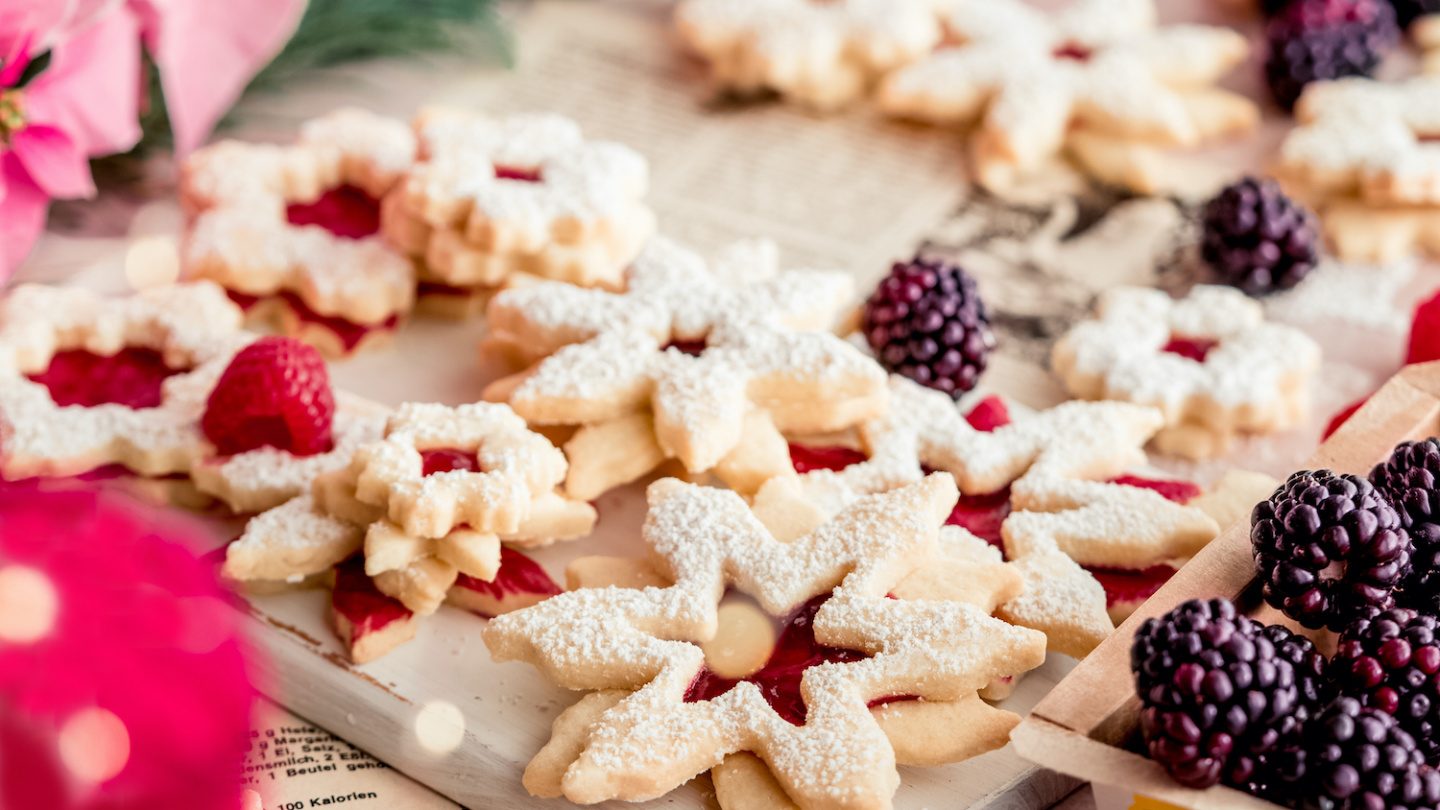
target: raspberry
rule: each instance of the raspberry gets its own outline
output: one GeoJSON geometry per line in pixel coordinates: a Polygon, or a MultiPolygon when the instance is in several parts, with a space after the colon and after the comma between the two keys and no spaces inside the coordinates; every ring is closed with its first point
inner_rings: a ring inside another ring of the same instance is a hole
{"type": "Polygon", "coordinates": [[[1371,481],[1386,495],[1397,509],[1413,543],[1411,572],[1402,584],[1398,599],[1401,604],[1432,615],[1440,615],[1440,440],[1430,438],[1417,442],[1405,442],[1397,446],[1388,460],[1376,466],[1370,476],[1371,481]]]}
{"type": "Polygon", "coordinates": [[[1292,109],[1307,84],[1314,81],[1371,75],[1386,54],[1400,39],[1394,10],[1387,0],[1296,0],[1280,11],[1266,26],[1266,36],[1269,49],[1265,67],[1266,78],[1276,102],[1287,111],[1292,109]]]}
{"type": "Polygon", "coordinates": [[[212,391],[200,424],[205,435],[221,455],[231,455],[269,445],[301,456],[325,452],[332,447],[331,428],[335,406],[326,365],[320,354],[312,347],[288,337],[262,337],[236,354],[212,391]]]}
{"type": "Polygon", "coordinates": [[[941,261],[928,261],[917,257],[910,262],[896,263],[868,299],[864,307],[863,328],[866,339],[884,367],[919,383],[957,397],[975,386],[996,343],[985,307],[974,280],[959,266],[941,261]]]}
{"type": "Polygon", "coordinates": [[[1412,544],[1399,515],[1386,499],[1367,479],[1320,470],[1295,472],[1269,499],[1257,505],[1252,513],[1251,541],[1266,600],[1308,628],[1327,626],[1338,632],[1356,618],[1394,606],[1394,591],[1409,572],[1412,544]]]}
{"type": "Polygon", "coordinates": [[[1398,607],[1353,623],[1340,637],[1330,672],[1340,692],[1395,717],[1402,728],[1414,738],[1422,754],[1431,760],[1440,754],[1440,640],[1437,636],[1437,618],[1398,607]]]}
{"type": "Polygon", "coordinates": [[[1307,798],[1303,806],[1320,810],[1433,810],[1440,802],[1440,774],[1426,767],[1414,740],[1390,715],[1373,708],[1366,708],[1355,698],[1339,697],[1304,731],[1308,749],[1305,759],[1307,798]]]}
{"type": "Polygon", "coordinates": [[[1309,689],[1308,675],[1298,678],[1294,661],[1301,646],[1286,639],[1283,653],[1259,623],[1240,615],[1228,600],[1188,601],[1164,616],[1147,620],[1137,631],[1131,651],[1131,664],[1142,706],[1142,732],[1150,757],[1164,766],[1173,778],[1188,787],[1205,788],[1221,781],[1238,786],[1250,785],[1260,774],[1261,758],[1295,737],[1310,710],[1298,684],[1303,679],[1309,689]]]}
{"type": "Polygon", "coordinates": [[[1418,304],[1414,312],[1408,339],[1406,359],[1407,364],[1440,360],[1440,291],[1418,304]]]}
{"type": "Polygon", "coordinates": [[[1201,256],[1223,281],[1251,295],[1260,295],[1293,287],[1308,275],[1318,262],[1318,231],[1310,213],[1286,197],[1274,181],[1247,177],[1227,187],[1205,206],[1202,216],[1201,256]]]}

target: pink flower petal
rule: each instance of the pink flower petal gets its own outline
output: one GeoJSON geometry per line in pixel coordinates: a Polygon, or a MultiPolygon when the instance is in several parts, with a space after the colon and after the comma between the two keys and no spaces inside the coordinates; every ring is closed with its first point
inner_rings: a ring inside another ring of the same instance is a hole
{"type": "Polygon", "coordinates": [[[114,6],[72,37],[53,48],[50,66],[27,87],[25,99],[27,116],[31,122],[54,126],[68,135],[84,155],[97,156],[126,151],[139,141],[140,63],[139,24],[133,13],[122,6],[114,6]]]}
{"type": "Polygon", "coordinates": [[[53,126],[33,124],[13,133],[10,144],[12,154],[17,157],[35,184],[52,198],[73,198],[94,196],[95,189],[86,157],[66,134],[53,126]]]}
{"type": "Polygon", "coordinates": [[[49,202],[48,197],[31,179],[25,168],[13,153],[0,153],[0,188],[4,189],[0,197],[0,284],[10,278],[26,256],[43,229],[49,202]]]}
{"type": "Polygon", "coordinates": [[[177,152],[182,155],[201,144],[225,112],[233,106],[254,74],[272,58],[293,31],[305,6],[304,0],[249,0],[245,2],[163,2],[157,0],[130,0],[143,21],[146,44],[159,69],[177,152]]]}

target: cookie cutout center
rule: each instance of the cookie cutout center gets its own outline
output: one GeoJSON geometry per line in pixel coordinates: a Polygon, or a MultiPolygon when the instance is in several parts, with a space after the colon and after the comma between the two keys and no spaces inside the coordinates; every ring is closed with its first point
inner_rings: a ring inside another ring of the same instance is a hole
{"type": "Polygon", "coordinates": [[[350,624],[352,641],[382,630],[394,622],[408,619],[412,614],[401,602],[380,592],[371,578],[365,573],[363,556],[357,554],[334,568],[335,582],[332,592],[332,610],[350,624]]]}
{"type": "Polygon", "coordinates": [[[511,166],[497,164],[492,167],[496,179],[528,183],[538,183],[543,182],[543,174],[540,168],[529,167],[511,166]]]}
{"type": "Polygon", "coordinates": [[[102,356],[81,349],[63,350],[54,354],[48,367],[42,372],[27,376],[30,380],[44,386],[56,404],[62,406],[93,407],[106,404],[115,404],[138,410],[158,407],[162,401],[162,384],[170,377],[188,370],[169,368],[160,352],[149,348],[128,347],[111,356],[102,356]]]}
{"type": "Polygon", "coordinates": [[[458,575],[455,586],[470,593],[474,598],[462,604],[479,615],[488,618],[516,609],[533,605],[546,598],[559,594],[562,590],[539,564],[521,552],[502,546],[500,554],[500,567],[494,579],[488,582],[463,574],[458,575]]]}
{"type": "Polygon", "coordinates": [[[475,472],[482,472],[482,467],[478,459],[477,452],[451,448],[426,449],[420,452],[422,463],[422,475],[427,477],[435,474],[454,471],[475,472]]]}
{"type": "Polygon", "coordinates": [[[1094,49],[1077,42],[1066,42],[1052,49],[1052,55],[1055,59],[1082,62],[1088,62],[1094,56],[1094,49]]]}
{"type": "Polygon", "coordinates": [[[662,351],[673,349],[692,357],[701,357],[709,347],[708,338],[702,337],[695,339],[685,339],[675,338],[671,340],[662,347],[662,351]]]}
{"type": "Polygon", "coordinates": [[[289,204],[286,210],[286,220],[294,226],[319,226],[337,237],[349,239],[359,239],[375,235],[380,229],[380,201],[357,186],[346,184],[327,190],[313,202],[289,204]]]}
{"type": "MultiPolygon", "coordinates": [[[[777,635],[772,619],[751,602],[733,598],[722,605],[718,614],[722,621],[715,640],[706,645],[707,663],[691,684],[684,698],[685,702],[697,702],[717,698],[743,682],[753,683],[777,714],[793,725],[803,726],[809,713],[799,689],[804,672],[812,667],[827,663],[849,663],[865,659],[866,653],[823,645],[816,640],[813,629],[814,616],[831,595],[825,594],[814,598],[780,622],[777,635]],[[750,673],[740,677],[727,677],[716,671],[711,662],[712,658],[723,668],[733,671],[743,669],[748,658],[753,655],[763,662],[750,673]],[[767,655],[762,655],[767,643],[761,623],[769,627],[769,637],[774,639],[767,655]]],[[[898,698],[879,698],[870,705],[890,702],[898,698]]]]}
{"type": "Polygon", "coordinates": [[[1212,349],[1219,345],[1219,341],[1213,339],[1172,335],[1162,348],[1163,352],[1180,356],[1198,363],[1203,363],[1212,349]]]}

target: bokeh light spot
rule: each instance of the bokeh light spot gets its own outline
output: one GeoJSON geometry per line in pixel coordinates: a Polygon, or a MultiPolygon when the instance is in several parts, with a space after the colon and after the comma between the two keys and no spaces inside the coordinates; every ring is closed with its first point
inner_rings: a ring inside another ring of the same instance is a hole
{"type": "Polygon", "coordinates": [[[21,565],[10,565],[0,569],[0,641],[15,643],[31,643],[48,636],[54,626],[59,607],[58,594],[49,577],[41,570],[21,565]]]}
{"type": "Polygon", "coordinates": [[[456,749],[463,740],[465,729],[465,720],[459,709],[454,705],[445,701],[432,701],[423,706],[414,721],[415,732],[420,746],[429,753],[440,755],[447,754],[456,749]]]}
{"type": "Polygon", "coordinates": [[[130,738],[124,723],[112,712],[97,706],[78,711],[68,719],[61,729],[58,740],[61,760],[76,779],[89,783],[99,783],[111,779],[123,770],[130,757],[130,738]]]}

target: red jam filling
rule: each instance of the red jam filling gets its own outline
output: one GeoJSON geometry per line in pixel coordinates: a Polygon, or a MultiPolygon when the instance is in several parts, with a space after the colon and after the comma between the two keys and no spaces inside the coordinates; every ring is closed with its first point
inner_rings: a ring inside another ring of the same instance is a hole
{"type": "MultiPolygon", "coordinates": [[[[830,594],[825,594],[812,599],[783,621],[783,626],[770,657],[760,669],[744,678],[732,679],[719,676],[706,667],[701,670],[686,692],[684,702],[699,702],[719,697],[743,681],[755,684],[768,704],[785,720],[796,726],[804,725],[808,712],[800,690],[803,673],[811,667],[831,662],[846,663],[862,660],[868,656],[858,651],[822,645],[814,638],[813,619],[830,594]]],[[[886,696],[870,702],[871,707],[910,698],[902,696],[886,696]]]]}
{"type": "Polygon", "coordinates": [[[1052,50],[1052,55],[1057,59],[1078,61],[1083,62],[1087,62],[1093,57],[1093,50],[1081,44],[1073,42],[1067,42],[1052,50]]]}
{"type": "MultiPolygon", "coordinates": [[[[1006,487],[992,493],[962,494],[947,521],[948,525],[960,526],[1003,551],[1002,525],[1011,512],[1010,489],[1006,487]]],[[[1142,600],[1151,596],[1177,570],[1170,565],[1158,565],[1140,571],[1086,567],[1106,589],[1108,605],[1142,600]]],[[[866,459],[864,453],[845,447],[810,447],[791,443],[790,450],[793,465],[799,474],[821,469],[838,471],[866,459]]],[[[1153,479],[1127,474],[1111,479],[1109,483],[1153,490],[1170,501],[1183,504],[1201,495],[1201,489],[1189,481],[1153,479]]],[[[977,430],[989,432],[1009,424],[1011,420],[1002,398],[989,397],[976,405],[965,419],[977,430]]]]}
{"type": "Polygon", "coordinates": [[[1162,348],[1164,352],[1181,356],[1196,362],[1204,362],[1210,351],[1218,345],[1219,341],[1203,338],[1189,338],[1177,336],[1172,336],[1162,348]]]}
{"type": "Polygon", "coordinates": [[[112,356],[102,356],[78,349],[57,352],[44,372],[28,376],[30,380],[46,387],[55,403],[61,406],[93,407],[104,404],[118,404],[134,409],[154,408],[161,404],[163,380],[184,370],[167,367],[160,352],[148,348],[128,347],[112,356]]]}
{"type": "Polygon", "coordinates": [[[412,614],[402,603],[380,592],[375,586],[371,577],[365,573],[363,556],[355,556],[335,567],[335,584],[332,593],[332,608],[336,614],[345,618],[352,626],[351,636],[353,641],[380,630],[396,621],[408,619],[412,614]]]}
{"type": "Polygon", "coordinates": [[[476,452],[449,448],[421,450],[423,475],[428,476],[444,472],[456,471],[479,472],[481,468],[476,452]]]}
{"type": "Polygon", "coordinates": [[[537,168],[495,165],[494,169],[495,177],[498,179],[532,183],[538,183],[542,181],[542,172],[537,168]]]}
{"type": "MultiPolygon", "coordinates": [[[[314,324],[323,328],[335,335],[346,351],[353,350],[365,337],[373,332],[394,330],[399,324],[399,315],[395,314],[378,324],[371,325],[359,324],[340,317],[323,315],[313,310],[298,294],[288,290],[280,292],[275,297],[282,299],[302,322],[314,324]]],[[[261,301],[262,297],[230,290],[226,293],[241,308],[248,311],[261,301]]]]}
{"type": "Polygon", "coordinates": [[[348,184],[327,190],[315,202],[290,204],[286,210],[286,218],[290,224],[298,226],[315,225],[323,228],[339,238],[358,239],[378,234],[380,227],[380,202],[362,189],[348,184]]]}
{"type": "Polygon", "coordinates": [[[707,341],[703,340],[673,340],[666,344],[662,349],[675,349],[687,355],[698,357],[703,354],[708,347],[707,341]]]}
{"type": "Polygon", "coordinates": [[[557,595],[563,591],[539,564],[524,554],[507,547],[501,547],[500,566],[495,578],[488,582],[461,574],[456,581],[457,586],[485,595],[497,601],[502,601],[508,597],[519,595],[536,595],[544,597],[557,595]]]}

